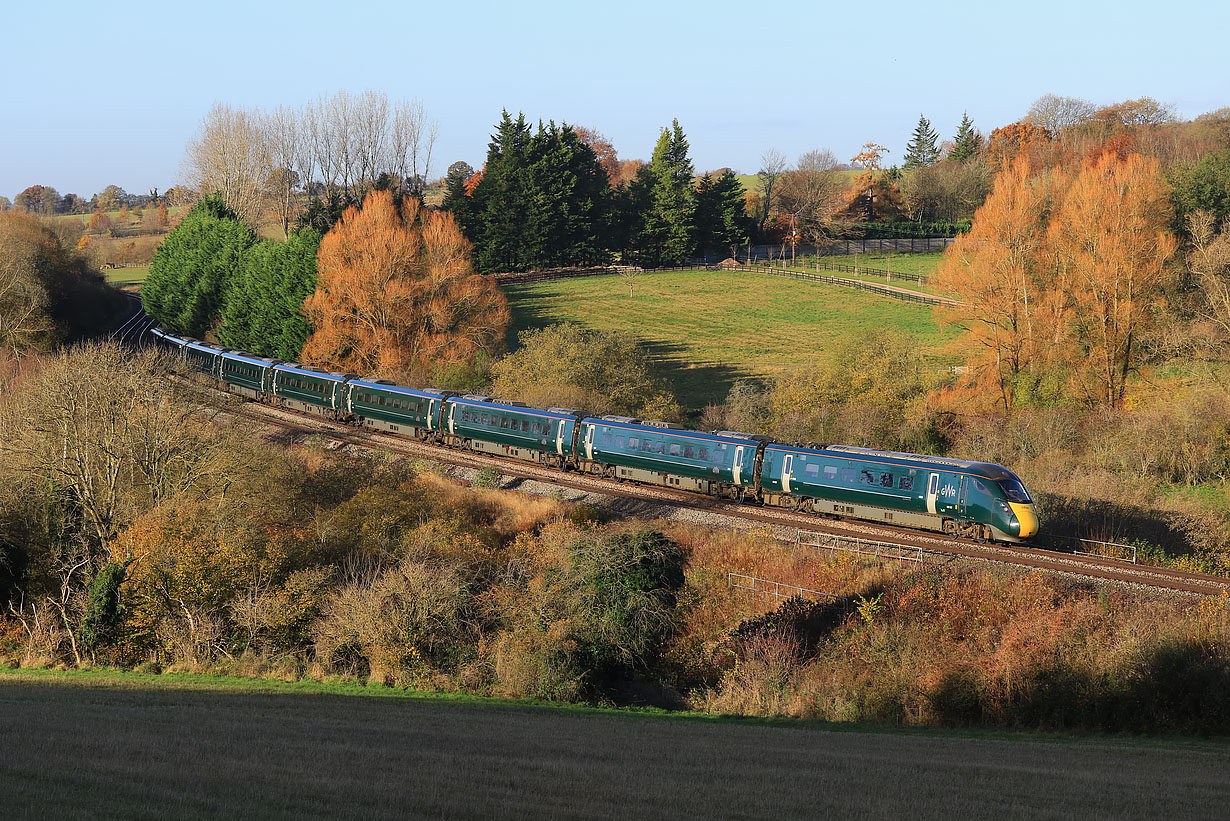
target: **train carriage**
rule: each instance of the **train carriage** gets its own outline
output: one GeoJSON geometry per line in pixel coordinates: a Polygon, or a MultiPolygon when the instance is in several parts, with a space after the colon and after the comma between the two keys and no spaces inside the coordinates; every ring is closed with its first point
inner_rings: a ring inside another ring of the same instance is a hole
{"type": "Polygon", "coordinates": [[[221,380],[220,364],[221,360],[221,355],[229,350],[215,344],[202,342],[189,337],[184,337],[182,347],[183,355],[187,364],[195,370],[216,380],[221,380]]]}
{"type": "Polygon", "coordinates": [[[540,409],[528,407],[522,403],[500,400],[478,395],[451,396],[447,401],[445,427],[450,443],[480,451],[559,466],[576,464],[576,440],[581,414],[571,409],[559,408],[540,409]]]}
{"type": "Polygon", "coordinates": [[[445,401],[452,393],[433,389],[418,390],[402,386],[387,380],[371,380],[354,378],[347,383],[346,396],[346,410],[364,426],[396,433],[409,433],[421,437],[440,433],[445,401]]]}
{"type": "Polygon", "coordinates": [[[273,395],[273,384],[274,368],[280,361],[244,352],[228,351],[220,354],[219,373],[221,380],[231,387],[235,392],[260,400],[273,395]]]}
{"type": "Polygon", "coordinates": [[[284,363],[275,365],[272,383],[272,393],[279,405],[320,415],[336,418],[344,414],[345,386],[352,375],[326,371],[319,368],[292,363],[284,363]]]}
{"type": "Polygon", "coordinates": [[[756,456],[763,438],[736,432],[702,433],[671,425],[617,416],[585,419],[579,448],[583,459],[591,466],[595,464],[610,468],[604,472],[613,477],[715,494],[724,490],[733,495],[749,490],[754,492],[756,456]]]}
{"type": "Polygon", "coordinates": [[[845,446],[810,448],[773,444],[765,448],[760,479],[764,500],[770,504],[813,512],[844,516],[976,537],[1015,541],[1032,537],[1038,530],[1038,521],[1032,500],[1016,476],[1000,465],[845,446]]]}

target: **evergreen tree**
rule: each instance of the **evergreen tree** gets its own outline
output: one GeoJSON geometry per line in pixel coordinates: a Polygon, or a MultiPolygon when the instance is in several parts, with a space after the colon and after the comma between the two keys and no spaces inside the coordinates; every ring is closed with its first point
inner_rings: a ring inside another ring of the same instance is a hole
{"type": "Polygon", "coordinates": [[[261,241],[248,250],[229,290],[221,327],[218,334],[220,342],[230,347],[284,360],[297,359],[310,331],[303,309],[305,299],[314,292],[316,284],[316,253],[322,236],[312,229],[300,229],[285,242],[261,241]]]}
{"type": "Polygon", "coordinates": [[[905,155],[904,170],[933,165],[939,158],[939,151],[937,146],[938,134],[932,127],[928,119],[921,114],[919,122],[914,130],[905,155]]]}
{"type": "Polygon", "coordinates": [[[715,250],[722,254],[730,254],[732,249],[747,242],[751,227],[751,221],[746,212],[743,186],[733,172],[727,171],[715,180],[708,174],[702,177],[695,190],[695,209],[694,220],[696,236],[696,253],[701,256],[709,250],[715,250]]]}
{"type": "Polygon", "coordinates": [[[960,162],[964,162],[975,157],[982,149],[982,135],[973,126],[972,122],[969,118],[967,112],[963,112],[963,116],[954,140],[954,145],[948,156],[949,159],[960,162]]]}
{"type": "Polygon", "coordinates": [[[649,178],[652,184],[650,208],[645,218],[640,240],[642,263],[650,267],[680,265],[694,247],[694,221],[695,199],[693,188],[693,167],[688,154],[689,146],[684,133],[676,118],[670,128],[663,129],[649,166],[649,178]]]}
{"type": "Polygon", "coordinates": [[[452,213],[455,220],[467,235],[471,235],[473,219],[471,212],[472,199],[466,192],[466,183],[475,173],[473,168],[467,163],[463,161],[458,161],[450,165],[445,180],[445,194],[442,204],[442,209],[452,213]]]}
{"type": "Polygon", "coordinates": [[[490,142],[484,176],[474,191],[474,233],[471,238],[476,246],[479,270],[486,272],[525,270],[526,266],[523,250],[523,229],[529,204],[529,188],[526,180],[530,131],[523,114],[514,121],[506,110],[490,142]]]}
{"type": "Polygon", "coordinates": [[[142,300],[147,312],[169,330],[200,337],[212,328],[226,303],[226,292],[243,264],[244,255],[256,241],[255,235],[224,203],[220,196],[210,195],[197,204],[174,230],[170,232],[156,251],[150,273],[142,287],[142,300]]]}

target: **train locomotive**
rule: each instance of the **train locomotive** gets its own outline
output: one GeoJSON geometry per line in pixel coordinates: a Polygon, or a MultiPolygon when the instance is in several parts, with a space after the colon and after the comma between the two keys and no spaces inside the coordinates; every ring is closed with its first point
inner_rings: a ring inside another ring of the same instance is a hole
{"type": "Polygon", "coordinates": [[[188,365],[226,389],[254,400],[446,446],[529,461],[553,468],[678,489],[822,516],[857,519],[984,540],[1026,542],[1038,532],[1039,519],[1032,497],[1017,476],[1001,465],[840,445],[793,446],[761,435],[732,431],[699,432],[671,424],[620,416],[591,417],[569,408],[531,408],[521,403],[439,390],[409,388],[387,381],[275,360],[225,348],[155,328],[149,331],[156,343],[177,353],[188,365]]]}

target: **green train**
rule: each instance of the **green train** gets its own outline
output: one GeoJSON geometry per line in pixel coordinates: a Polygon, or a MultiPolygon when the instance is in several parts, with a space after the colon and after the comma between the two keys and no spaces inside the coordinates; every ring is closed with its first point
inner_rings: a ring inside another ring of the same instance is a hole
{"type": "Polygon", "coordinates": [[[765,436],[734,431],[698,432],[675,425],[619,416],[591,417],[569,408],[537,408],[484,396],[414,388],[233,351],[154,328],[150,332],[156,343],[177,353],[193,368],[229,390],[255,400],[450,447],[486,453],[609,478],[668,487],[811,514],[863,520],[983,540],[1023,542],[1037,535],[1040,523],[1034,500],[1019,478],[1006,468],[995,464],[838,445],[801,446],[782,443],[765,436]]]}

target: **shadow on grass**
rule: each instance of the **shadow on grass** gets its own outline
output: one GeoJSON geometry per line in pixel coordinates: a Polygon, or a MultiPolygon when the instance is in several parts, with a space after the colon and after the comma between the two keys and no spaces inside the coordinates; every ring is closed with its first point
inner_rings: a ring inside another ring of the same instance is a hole
{"type": "Polygon", "coordinates": [[[1075,539],[1081,539],[1156,546],[1172,557],[1199,552],[1197,524],[1164,512],[1108,500],[1076,497],[1039,492],[1038,499],[1046,532],[1037,539],[1041,545],[1063,550],[1073,549],[1075,539]]]}

